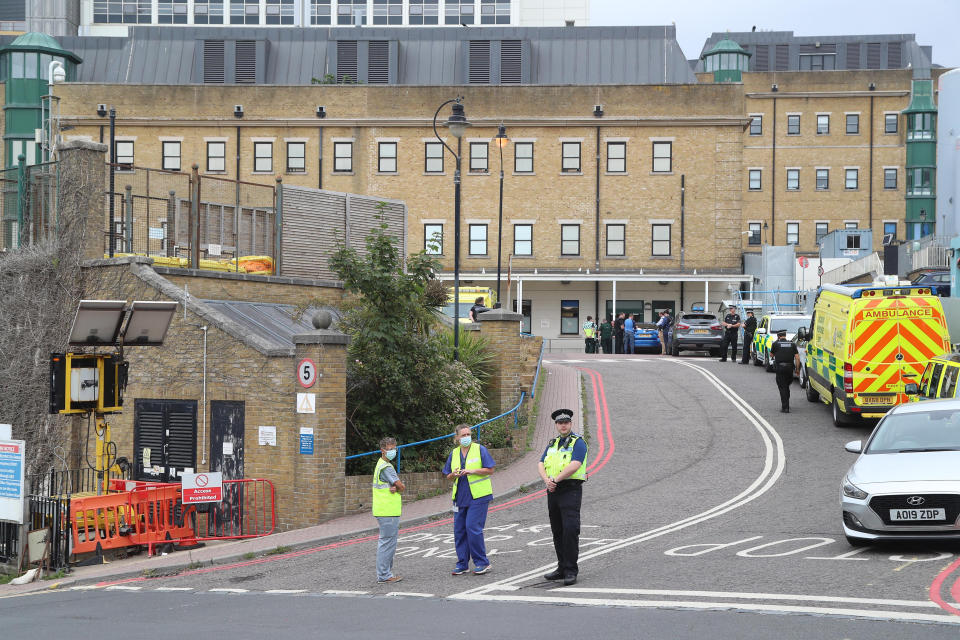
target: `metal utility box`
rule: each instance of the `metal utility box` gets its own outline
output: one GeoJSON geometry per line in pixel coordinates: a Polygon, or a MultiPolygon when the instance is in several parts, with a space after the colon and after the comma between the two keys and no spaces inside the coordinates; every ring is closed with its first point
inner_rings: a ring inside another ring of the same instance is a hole
{"type": "Polygon", "coordinates": [[[102,354],[93,354],[53,353],[50,359],[50,413],[75,414],[93,411],[100,413],[115,413],[122,411],[123,395],[127,380],[128,363],[114,355],[102,354]]]}

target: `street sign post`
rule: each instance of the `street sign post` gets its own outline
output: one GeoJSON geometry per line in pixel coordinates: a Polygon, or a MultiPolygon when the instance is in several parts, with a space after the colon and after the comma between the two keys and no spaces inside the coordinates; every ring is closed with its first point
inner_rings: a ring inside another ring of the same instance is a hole
{"type": "Polygon", "coordinates": [[[222,498],[222,472],[206,472],[202,473],[181,473],[182,483],[182,504],[194,504],[210,502],[220,502],[222,498]]]}
{"type": "Polygon", "coordinates": [[[24,479],[25,457],[25,442],[21,440],[0,440],[0,521],[14,522],[18,524],[24,524],[24,479]]]}

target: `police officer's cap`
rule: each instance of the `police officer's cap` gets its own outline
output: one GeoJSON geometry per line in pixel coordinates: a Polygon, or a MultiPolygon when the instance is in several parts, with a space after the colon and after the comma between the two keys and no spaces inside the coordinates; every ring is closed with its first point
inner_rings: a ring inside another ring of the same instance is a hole
{"type": "Polygon", "coordinates": [[[781,329],[776,332],[778,337],[785,337],[787,333],[787,330],[785,329],[781,329]]]}
{"type": "Polygon", "coordinates": [[[556,422],[568,422],[572,421],[573,411],[569,409],[558,409],[551,414],[551,418],[556,422]]]}

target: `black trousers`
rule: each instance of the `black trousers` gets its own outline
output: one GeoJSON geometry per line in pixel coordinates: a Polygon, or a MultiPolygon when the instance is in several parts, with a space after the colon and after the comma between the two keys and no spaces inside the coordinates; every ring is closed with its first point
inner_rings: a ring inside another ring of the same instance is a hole
{"type": "Polygon", "coordinates": [[[549,518],[558,562],[558,570],[566,576],[571,575],[576,576],[578,572],[579,538],[580,530],[580,512],[582,500],[582,481],[566,481],[553,492],[548,492],[547,497],[549,518]]]}
{"type": "Polygon", "coordinates": [[[725,331],[721,343],[721,359],[726,360],[727,358],[727,353],[728,345],[732,343],[732,358],[735,362],[737,358],[737,350],[738,336],[736,331],[725,331]]]}
{"type": "Polygon", "coordinates": [[[624,353],[624,331],[618,331],[615,335],[615,353],[620,354],[624,353]]]}
{"type": "Polygon", "coordinates": [[[750,350],[749,346],[753,340],[754,334],[752,333],[744,333],[743,350],[743,354],[741,362],[745,364],[749,362],[750,350]]]}
{"type": "Polygon", "coordinates": [[[782,409],[789,409],[790,389],[793,379],[794,366],[793,363],[779,363],[775,364],[776,380],[780,395],[782,409]]]}
{"type": "Polygon", "coordinates": [[[612,353],[612,337],[608,337],[604,338],[601,338],[601,342],[602,350],[604,354],[608,354],[612,353]]]}

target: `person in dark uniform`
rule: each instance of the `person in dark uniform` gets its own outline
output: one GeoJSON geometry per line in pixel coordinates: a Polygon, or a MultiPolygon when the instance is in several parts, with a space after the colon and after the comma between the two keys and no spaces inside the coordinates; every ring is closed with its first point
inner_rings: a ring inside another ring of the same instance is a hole
{"type": "Polygon", "coordinates": [[[742,364],[746,364],[749,362],[750,352],[750,348],[749,346],[752,342],[757,326],[757,322],[753,312],[748,310],[747,313],[747,318],[743,326],[744,333],[742,364]]]}
{"type": "Polygon", "coordinates": [[[800,361],[796,343],[786,339],[786,330],[778,330],[777,339],[770,348],[774,358],[776,380],[781,400],[781,412],[790,413],[789,407],[790,389],[795,372],[799,372],[800,361]]]}
{"type": "Polygon", "coordinates": [[[615,353],[620,354],[624,353],[624,331],[623,327],[625,320],[625,315],[622,311],[617,317],[614,323],[615,353]]]}
{"type": "Polygon", "coordinates": [[[737,362],[737,350],[738,332],[741,326],[741,318],[732,308],[724,317],[722,324],[724,328],[724,332],[721,344],[721,355],[720,362],[726,362],[728,345],[732,343],[732,361],[737,362]]]}
{"type": "Polygon", "coordinates": [[[580,526],[580,513],[582,498],[582,485],[586,478],[586,466],[587,446],[582,437],[572,431],[572,421],[573,411],[569,409],[559,409],[550,414],[557,427],[558,436],[549,443],[538,465],[538,473],[546,485],[548,512],[558,564],[555,570],[543,577],[547,580],[562,580],[565,587],[577,582],[580,526]]]}

